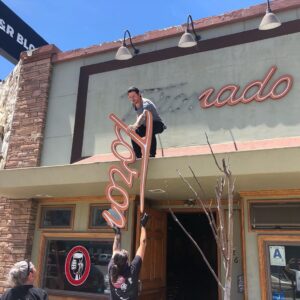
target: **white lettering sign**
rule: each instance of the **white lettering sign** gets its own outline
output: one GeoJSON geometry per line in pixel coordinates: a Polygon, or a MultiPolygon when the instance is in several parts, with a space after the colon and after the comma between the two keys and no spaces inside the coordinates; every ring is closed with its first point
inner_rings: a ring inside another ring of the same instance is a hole
{"type": "Polygon", "coordinates": [[[29,44],[27,39],[20,33],[19,32],[15,33],[15,31],[13,27],[5,22],[5,20],[1,19],[0,20],[0,29],[5,32],[8,36],[16,40],[16,42],[23,46],[26,50],[32,50],[36,48],[33,44],[29,44]]]}
{"type": "Polygon", "coordinates": [[[0,29],[5,32],[5,23],[3,19],[0,19],[0,29]]]}

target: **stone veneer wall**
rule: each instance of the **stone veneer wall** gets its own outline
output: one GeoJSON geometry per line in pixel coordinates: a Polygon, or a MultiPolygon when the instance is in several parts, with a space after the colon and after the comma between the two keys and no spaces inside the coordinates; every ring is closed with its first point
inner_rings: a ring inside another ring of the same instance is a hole
{"type": "MultiPolygon", "coordinates": [[[[15,106],[11,123],[11,132],[8,142],[7,154],[4,168],[7,169],[29,167],[38,167],[40,163],[40,159],[43,141],[44,129],[46,121],[48,97],[52,67],[52,56],[59,51],[54,45],[49,45],[35,50],[29,57],[26,52],[21,54],[21,60],[19,84],[15,106]]],[[[2,294],[6,287],[6,279],[7,273],[10,268],[15,262],[26,258],[30,259],[32,248],[35,225],[37,213],[37,202],[33,199],[9,199],[1,197],[0,200],[0,294],[2,294]]]]}
{"type": "Polygon", "coordinates": [[[7,169],[25,167],[34,167],[39,166],[42,147],[44,130],[46,121],[47,107],[51,73],[52,67],[51,59],[53,54],[57,52],[57,48],[51,45],[40,48],[33,52],[32,56],[28,56],[24,52],[21,58],[22,62],[20,73],[20,77],[19,90],[12,124],[11,133],[5,167],[7,169]]]}
{"type": "Polygon", "coordinates": [[[8,147],[8,141],[10,136],[11,130],[12,120],[19,88],[19,84],[20,70],[21,63],[19,62],[10,75],[4,80],[0,84],[0,153],[0,169],[3,169],[5,164],[8,147]]]}

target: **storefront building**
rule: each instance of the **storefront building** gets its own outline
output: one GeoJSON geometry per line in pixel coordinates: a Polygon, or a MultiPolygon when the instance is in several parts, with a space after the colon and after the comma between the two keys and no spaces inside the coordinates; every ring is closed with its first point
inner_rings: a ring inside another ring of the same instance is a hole
{"type": "MultiPolygon", "coordinates": [[[[148,173],[145,190],[145,206],[151,217],[148,229],[148,245],[141,276],[142,286],[141,299],[177,299],[183,294],[193,299],[220,299],[221,293],[199,254],[170,216],[168,208],[172,208],[198,242],[217,273],[222,277],[222,264],[206,217],[194,196],[178,174],[178,170],[190,182],[195,181],[189,167],[195,172],[205,192],[201,197],[209,205],[213,203],[216,180],[220,175],[207,145],[206,134],[218,159],[225,157],[235,178],[234,211],[234,256],[232,290],[232,299],[300,299],[300,227],[299,223],[300,199],[300,121],[299,117],[300,71],[300,0],[274,0],[271,7],[283,24],[274,30],[261,31],[257,29],[265,10],[265,4],[215,17],[195,21],[194,25],[201,38],[196,47],[183,49],[176,45],[185,28],[179,26],[134,37],[133,42],[140,52],[130,60],[120,61],[114,59],[120,41],[67,52],[62,52],[53,45],[48,45],[31,52],[24,52],[18,66],[1,86],[2,157],[0,175],[0,295],[6,287],[5,275],[15,261],[30,257],[38,269],[37,285],[47,289],[51,299],[108,299],[109,290],[107,268],[112,252],[113,233],[100,214],[111,205],[104,193],[109,180],[108,169],[121,163],[111,152],[111,142],[116,139],[113,121],[108,117],[112,112],[128,125],[134,121],[135,115],[127,98],[127,88],[134,85],[142,90],[145,97],[154,101],[168,128],[159,137],[157,158],[149,160],[148,173]],[[85,262],[84,272],[79,279],[73,271],[73,263],[85,262]]],[[[134,255],[139,236],[139,180],[135,178],[132,188],[127,188],[130,205],[126,213],[127,223],[122,233],[122,247],[134,255]]],[[[138,161],[131,165],[137,170],[141,167],[138,161]]],[[[223,204],[228,203],[224,194],[223,204]]]]}

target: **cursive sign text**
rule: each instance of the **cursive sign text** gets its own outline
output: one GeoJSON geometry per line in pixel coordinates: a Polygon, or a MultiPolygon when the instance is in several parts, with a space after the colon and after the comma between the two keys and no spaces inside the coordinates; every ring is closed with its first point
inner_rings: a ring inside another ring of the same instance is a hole
{"type": "Polygon", "coordinates": [[[125,188],[117,184],[115,177],[116,174],[128,188],[132,188],[134,178],[140,178],[140,210],[142,214],[144,211],[144,192],[147,174],[148,163],[153,129],[153,120],[151,112],[145,110],[146,116],[146,133],[145,137],[141,137],[134,131],[129,129],[127,125],[119,119],[112,113],[109,117],[115,124],[114,129],[117,139],[114,140],[111,145],[111,149],[114,156],[120,160],[121,166],[113,165],[109,170],[109,184],[107,185],[105,195],[110,202],[112,211],[105,210],[102,214],[107,223],[112,227],[114,225],[120,228],[124,228],[126,224],[126,221],[124,213],[129,207],[129,198],[128,193],[125,188]],[[135,154],[131,145],[124,140],[121,134],[121,130],[140,146],[142,154],[140,171],[130,167],[129,165],[135,162],[136,158],[135,154]],[[125,156],[116,149],[120,146],[128,149],[129,155],[125,156]],[[114,191],[121,195],[121,200],[114,197],[114,191]]]}
{"type": "Polygon", "coordinates": [[[270,87],[267,92],[266,87],[272,77],[277,70],[277,66],[272,66],[268,72],[263,80],[257,80],[253,81],[246,85],[240,97],[237,97],[236,93],[240,90],[240,86],[232,84],[227,85],[221,88],[214,99],[210,99],[215,90],[214,88],[210,88],[204,91],[199,97],[200,106],[205,109],[214,106],[219,108],[227,104],[227,105],[232,106],[237,104],[242,103],[246,104],[253,101],[261,102],[269,98],[275,100],[277,100],[285,96],[290,90],[292,86],[293,80],[292,76],[288,75],[284,75],[278,78],[270,87]],[[285,85],[281,92],[277,92],[280,85],[285,85]]]}

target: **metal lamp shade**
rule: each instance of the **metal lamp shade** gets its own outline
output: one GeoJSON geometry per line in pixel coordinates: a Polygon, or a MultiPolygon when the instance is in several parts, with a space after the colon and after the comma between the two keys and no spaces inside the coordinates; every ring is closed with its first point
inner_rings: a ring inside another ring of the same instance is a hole
{"type": "Polygon", "coordinates": [[[191,33],[187,32],[185,32],[181,37],[178,44],[178,47],[183,48],[187,48],[195,46],[198,43],[195,40],[195,39],[191,33]]]}
{"type": "Polygon", "coordinates": [[[259,30],[268,30],[276,28],[280,26],[281,24],[280,20],[279,19],[274,13],[270,12],[267,11],[261,22],[259,26],[259,30]]]}
{"type": "Polygon", "coordinates": [[[127,47],[122,45],[118,50],[115,56],[115,59],[118,60],[127,60],[132,58],[133,57],[131,53],[130,52],[127,47]]]}

